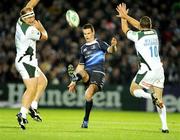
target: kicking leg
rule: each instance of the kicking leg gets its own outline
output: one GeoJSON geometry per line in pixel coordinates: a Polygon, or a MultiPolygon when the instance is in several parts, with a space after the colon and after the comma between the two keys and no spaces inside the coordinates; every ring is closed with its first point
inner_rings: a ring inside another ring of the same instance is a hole
{"type": "Polygon", "coordinates": [[[136,96],[134,97],[141,98],[152,99],[151,94],[147,92],[144,91],[141,86],[137,84],[133,81],[132,82],[130,87],[130,91],[131,95],[136,96]]]}
{"type": "Polygon", "coordinates": [[[151,99],[154,105],[160,107],[158,108],[162,108],[162,101],[161,103],[162,97],[160,101],[159,99],[155,93],[154,90],[154,88],[147,90],[146,91],[142,89],[142,87],[134,82],[133,80],[130,87],[130,93],[134,96],[138,98],[142,98],[151,99]]]}

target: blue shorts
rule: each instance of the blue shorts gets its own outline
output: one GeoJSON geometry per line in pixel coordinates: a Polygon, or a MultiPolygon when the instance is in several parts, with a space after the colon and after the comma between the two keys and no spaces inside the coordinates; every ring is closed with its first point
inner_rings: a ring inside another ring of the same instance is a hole
{"type": "Polygon", "coordinates": [[[98,86],[99,90],[102,90],[103,87],[105,82],[105,73],[101,71],[95,70],[86,70],[89,75],[89,79],[88,82],[85,83],[86,86],[89,86],[91,84],[96,84],[98,86]]]}

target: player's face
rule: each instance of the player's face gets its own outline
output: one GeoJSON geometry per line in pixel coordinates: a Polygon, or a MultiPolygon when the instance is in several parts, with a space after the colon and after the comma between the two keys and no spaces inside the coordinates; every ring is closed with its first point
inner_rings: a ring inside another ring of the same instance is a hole
{"type": "Polygon", "coordinates": [[[83,29],[83,34],[86,41],[87,42],[91,42],[95,39],[94,35],[94,31],[93,31],[89,28],[87,29],[83,29]]]}
{"type": "Polygon", "coordinates": [[[33,25],[34,21],[35,21],[35,17],[33,16],[31,17],[29,17],[23,20],[28,24],[33,25]]]}
{"type": "Polygon", "coordinates": [[[33,25],[35,20],[35,16],[31,16],[33,17],[24,18],[23,20],[26,24],[33,25]]]}

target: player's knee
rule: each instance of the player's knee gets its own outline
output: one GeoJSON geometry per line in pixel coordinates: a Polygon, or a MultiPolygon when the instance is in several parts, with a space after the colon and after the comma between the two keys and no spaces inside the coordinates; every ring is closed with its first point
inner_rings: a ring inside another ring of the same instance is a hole
{"type": "Polygon", "coordinates": [[[134,91],[138,89],[140,89],[139,85],[134,82],[132,82],[130,86],[130,93],[133,97],[134,95],[134,91]]]}
{"type": "Polygon", "coordinates": [[[86,93],[85,96],[86,101],[91,101],[92,100],[92,96],[94,96],[90,93],[86,93]]]}
{"type": "Polygon", "coordinates": [[[47,87],[48,83],[48,81],[46,77],[45,76],[44,81],[43,83],[45,84],[43,84],[45,88],[47,87]]]}
{"type": "Polygon", "coordinates": [[[130,89],[130,93],[133,97],[134,95],[134,90],[133,86],[130,86],[130,87],[129,91],[130,89]]]}
{"type": "Polygon", "coordinates": [[[44,88],[46,88],[48,83],[48,81],[46,77],[45,76],[41,76],[39,83],[38,81],[38,86],[40,86],[44,88]]]}
{"type": "Polygon", "coordinates": [[[85,95],[86,102],[87,101],[91,101],[92,100],[92,96],[88,95],[85,95]]]}
{"type": "Polygon", "coordinates": [[[134,91],[130,90],[130,93],[133,97],[134,95],[134,91]]]}
{"type": "Polygon", "coordinates": [[[35,93],[37,89],[37,87],[35,86],[29,86],[26,88],[26,92],[31,93],[35,93]]]}
{"type": "Polygon", "coordinates": [[[89,80],[89,76],[87,72],[84,70],[83,70],[78,73],[81,75],[83,82],[87,82],[89,80]]]}

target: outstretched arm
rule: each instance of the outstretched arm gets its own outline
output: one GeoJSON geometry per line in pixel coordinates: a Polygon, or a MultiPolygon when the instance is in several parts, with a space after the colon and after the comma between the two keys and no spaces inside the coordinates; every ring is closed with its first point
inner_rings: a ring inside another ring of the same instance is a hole
{"type": "Polygon", "coordinates": [[[127,33],[129,29],[128,24],[126,19],[121,18],[121,26],[122,30],[124,33],[125,35],[127,33]]]}
{"type": "Polygon", "coordinates": [[[139,21],[138,21],[135,19],[129,16],[127,16],[126,20],[134,27],[140,30],[140,25],[139,21]]]}
{"type": "Polygon", "coordinates": [[[127,20],[132,26],[138,29],[140,29],[140,25],[139,21],[138,21],[130,16],[128,14],[128,9],[126,9],[126,4],[124,3],[120,4],[119,4],[116,9],[118,11],[119,15],[118,16],[122,18],[127,20]]]}
{"type": "Polygon", "coordinates": [[[126,5],[124,4],[119,4],[116,9],[119,14],[118,17],[121,17],[121,25],[122,31],[126,34],[129,29],[127,21],[127,19],[126,19],[128,15],[127,16],[128,10],[127,8],[126,10],[126,5]]]}
{"type": "Polygon", "coordinates": [[[40,0],[29,0],[29,1],[25,7],[29,7],[33,8],[37,5],[40,0]]]}

